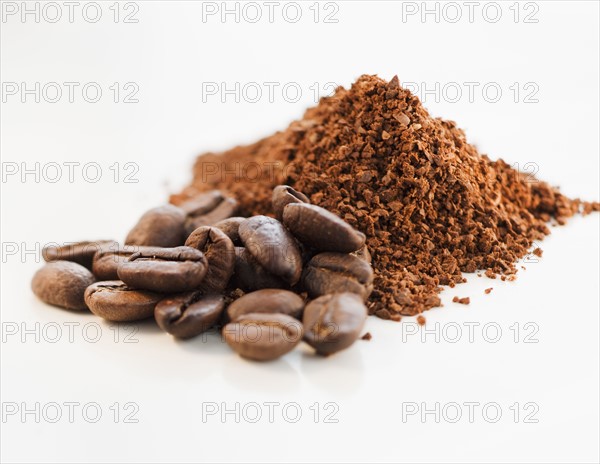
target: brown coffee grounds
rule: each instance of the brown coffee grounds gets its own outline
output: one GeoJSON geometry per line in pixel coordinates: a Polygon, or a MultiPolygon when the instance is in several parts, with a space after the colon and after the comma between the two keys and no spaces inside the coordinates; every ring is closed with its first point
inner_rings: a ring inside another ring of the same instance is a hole
{"type": "Polygon", "coordinates": [[[465,305],[469,305],[470,303],[470,298],[468,297],[458,298],[460,297],[456,296],[454,298],[453,296],[452,302],[461,304],[465,305]]]}
{"type": "Polygon", "coordinates": [[[539,248],[535,248],[532,253],[538,257],[542,257],[543,253],[543,250],[539,248]]]}
{"type": "Polygon", "coordinates": [[[369,341],[372,339],[372,334],[371,336],[370,332],[368,332],[364,334],[361,338],[362,340],[369,341]]]}
{"type": "Polygon", "coordinates": [[[492,269],[487,269],[484,274],[485,274],[485,276],[491,279],[496,279],[496,273],[491,270],[492,269]]]}
{"type": "Polygon", "coordinates": [[[420,315],[416,318],[418,324],[422,326],[424,326],[426,323],[426,318],[424,316],[420,315]]]}
{"type": "Polygon", "coordinates": [[[486,294],[490,294],[493,289],[493,287],[491,287],[484,290],[485,295],[486,294]]]}
{"type": "Polygon", "coordinates": [[[316,107],[307,110],[302,120],[292,122],[287,129],[250,145],[236,147],[221,154],[209,153],[198,158],[194,170],[194,181],[182,194],[173,196],[171,201],[176,204],[199,192],[217,188],[229,192],[241,202],[242,214],[248,215],[271,210],[271,190],[277,184],[288,184],[307,195],[312,202],[334,212],[367,235],[375,272],[375,288],[368,302],[370,313],[386,319],[398,319],[400,314],[414,315],[441,304],[438,294],[444,285],[464,282],[462,274],[484,269],[487,277],[517,273],[515,262],[527,254],[533,243],[551,232],[546,224],[551,220],[559,224],[578,212],[585,214],[600,210],[600,204],[568,199],[545,182],[528,179],[502,160],[493,161],[467,142],[464,132],[453,122],[431,117],[417,97],[400,87],[397,77],[388,83],[375,76],[364,75],[349,90],[340,87],[332,97],[322,99],[316,107]]]}

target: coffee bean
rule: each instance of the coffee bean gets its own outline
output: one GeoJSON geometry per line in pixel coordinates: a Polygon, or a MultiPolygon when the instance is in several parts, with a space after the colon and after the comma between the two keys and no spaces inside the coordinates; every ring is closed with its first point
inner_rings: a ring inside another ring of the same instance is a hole
{"type": "Polygon", "coordinates": [[[282,221],[284,207],[290,203],[310,203],[309,199],[305,195],[286,185],[281,185],[274,188],[272,196],[272,200],[273,212],[278,220],[282,221]]]}
{"type": "Polygon", "coordinates": [[[336,293],[322,296],[310,302],[305,308],[303,319],[305,338],[308,344],[315,348],[318,354],[329,355],[349,347],[359,336],[363,328],[367,315],[367,309],[359,297],[353,293],[336,293]]]}
{"type": "Polygon", "coordinates": [[[128,287],[123,281],[110,281],[98,282],[88,287],[85,292],[85,301],[92,313],[107,320],[116,322],[135,321],[145,319],[151,317],[154,313],[154,309],[156,305],[164,296],[159,294],[143,290],[136,290],[128,287]]]}
{"type": "Polygon", "coordinates": [[[360,295],[363,300],[367,299],[373,288],[373,271],[369,263],[362,259],[352,255],[332,252],[325,252],[316,255],[309,261],[304,270],[302,280],[303,287],[312,299],[329,293],[350,292],[360,295]]]}
{"type": "Polygon", "coordinates": [[[191,234],[197,228],[203,226],[211,226],[220,221],[233,216],[237,213],[238,207],[238,203],[234,198],[225,197],[219,190],[215,190],[201,194],[181,204],[180,207],[187,215],[185,222],[185,230],[187,235],[191,234]]]}
{"type": "Polygon", "coordinates": [[[169,204],[160,207],[154,208],[146,212],[140,219],[127,236],[125,240],[125,245],[151,246],[164,247],[176,247],[182,245],[185,240],[184,224],[186,216],[184,211],[175,206],[169,204]]]}
{"type": "Polygon", "coordinates": [[[82,310],[86,309],[86,304],[84,300],[84,293],[87,287],[95,282],[95,278],[88,269],[79,264],[69,261],[52,261],[36,272],[32,280],[31,287],[35,295],[46,303],[68,309],[78,310],[82,310]]]}
{"type": "Polygon", "coordinates": [[[197,289],[208,271],[208,262],[203,253],[196,249],[189,247],[182,246],[174,248],[165,248],[152,251],[139,251],[133,254],[128,260],[118,266],[118,275],[123,282],[133,288],[165,293],[178,293],[197,289]]]}
{"type": "Polygon", "coordinates": [[[279,289],[287,287],[287,284],[280,278],[271,274],[255,260],[245,247],[235,247],[235,264],[234,273],[232,281],[232,285],[241,289],[246,292],[250,292],[261,289],[268,288],[274,288],[279,289]]]}
{"type": "Polygon", "coordinates": [[[186,241],[184,245],[197,249],[203,253],[208,261],[208,271],[199,288],[207,293],[217,293],[223,291],[227,286],[234,271],[235,261],[235,249],[232,241],[224,232],[215,227],[206,226],[202,226],[193,231],[186,241]]]}
{"type": "Polygon", "coordinates": [[[218,222],[213,225],[221,230],[231,239],[235,246],[242,246],[243,244],[239,236],[239,228],[240,224],[244,222],[247,218],[239,217],[231,217],[218,222]]]}
{"type": "Polygon", "coordinates": [[[290,291],[277,289],[264,289],[249,293],[231,303],[227,310],[228,316],[231,321],[235,321],[239,317],[245,314],[254,313],[278,313],[285,314],[300,320],[304,306],[304,301],[300,296],[290,291]]]}
{"type": "Polygon", "coordinates": [[[130,245],[118,245],[110,248],[112,249],[98,251],[94,256],[92,267],[92,271],[98,281],[119,280],[117,270],[119,265],[127,260],[135,253],[139,251],[147,251],[161,249],[158,247],[149,247],[130,245]]]}
{"type": "Polygon", "coordinates": [[[194,215],[198,216],[211,211],[223,201],[225,198],[220,190],[212,190],[207,192],[201,193],[189,199],[178,205],[187,215],[194,215]]]}
{"type": "Polygon", "coordinates": [[[372,257],[368,249],[367,245],[364,245],[362,248],[352,253],[351,254],[361,259],[371,265],[372,261],[372,257]]]}
{"type": "Polygon", "coordinates": [[[292,286],[300,279],[302,269],[302,258],[300,250],[294,238],[277,219],[259,215],[247,219],[239,228],[239,234],[248,252],[270,273],[281,278],[292,286]]]}
{"type": "Polygon", "coordinates": [[[196,291],[167,297],[159,302],[154,311],[154,316],[159,327],[168,333],[178,338],[185,339],[193,337],[198,335],[214,326],[220,318],[225,306],[225,300],[223,296],[214,294],[205,294],[201,291],[196,291]]]}
{"type": "Polygon", "coordinates": [[[111,240],[100,240],[96,241],[84,241],[61,246],[57,245],[45,246],[41,254],[46,262],[61,260],[75,262],[91,270],[94,255],[99,251],[108,250],[118,247],[118,242],[111,240]]]}
{"type": "Polygon", "coordinates": [[[246,358],[261,361],[267,361],[275,359],[292,350],[302,339],[303,331],[302,323],[288,315],[282,314],[251,313],[240,316],[236,321],[226,325],[223,330],[223,336],[230,347],[239,354],[246,358]]]}
{"type": "Polygon", "coordinates": [[[283,223],[300,242],[321,251],[335,251],[343,253],[349,253],[360,249],[365,243],[366,236],[358,231],[334,214],[327,210],[318,206],[302,203],[291,203],[285,206],[283,214],[283,223]]]}

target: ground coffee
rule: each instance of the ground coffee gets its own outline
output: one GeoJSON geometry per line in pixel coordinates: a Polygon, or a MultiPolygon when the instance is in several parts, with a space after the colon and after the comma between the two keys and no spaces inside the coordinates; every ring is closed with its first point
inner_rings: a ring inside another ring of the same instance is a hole
{"type": "Polygon", "coordinates": [[[369,312],[383,318],[399,320],[401,315],[415,315],[440,304],[441,285],[453,285],[464,281],[462,273],[483,270],[490,277],[500,274],[514,280],[516,260],[528,254],[534,240],[539,240],[549,233],[547,223],[553,219],[560,224],[577,212],[599,211],[599,204],[569,199],[547,184],[513,169],[502,160],[492,161],[467,142],[463,131],[453,122],[431,117],[417,97],[400,87],[397,77],[388,83],[375,76],[364,75],[350,89],[338,88],[334,96],[322,99],[318,106],[307,110],[302,120],[293,122],[287,129],[248,146],[237,147],[220,154],[209,153],[199,158],[195,166],[193,184],[171,199],[172,203],[181,204],[201,191],[221,189],[239,201],[239,215],[263,214],[271,210],[271,192],[276,185],[287,184],[306,194],[312,203],[328,209],[365,234],[375,270],[374,289],[368,301],[369,312]]]}

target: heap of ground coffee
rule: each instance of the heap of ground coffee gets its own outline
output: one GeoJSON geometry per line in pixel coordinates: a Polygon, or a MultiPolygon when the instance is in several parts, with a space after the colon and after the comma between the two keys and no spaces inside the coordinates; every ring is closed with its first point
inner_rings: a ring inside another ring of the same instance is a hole
{"type": "Polygon", "coordinates": [[[517,271],[515,263],[529,252],[533,242],[550,233],[546,223],[553,220],[560,224],[578,212],[599,211],[599,204],[569,199],[547,184],[519,173],[502,160],[492,161],[467,142],[463,131],[453,122],[431,117],[416,96],[400,86],[397,77],[388,83],[375,76],[362,76],[349,90],[340,87],[332,97],[322,99],[318,106],[307,110],[302,120],[294,122],[286,129],[249,146],[237,147],[220,154],[209,153],[197,159],[193,184],[170,200],[177,205],[201,191],[219,189],[228,192],[240,202],[242,216],[271,211],[271,191],[277,184],[288,184],[306,194],[312,203],[326,208],[366,234],[375,272],[374,288],[368,303],[370,313],[399,321],[400,315],[414,315],[441,304],[438,295],[443,284],[452,286],[465,280],[462,274],[484,269],[489,277],[498,274],[514,276],[517,271]]]}

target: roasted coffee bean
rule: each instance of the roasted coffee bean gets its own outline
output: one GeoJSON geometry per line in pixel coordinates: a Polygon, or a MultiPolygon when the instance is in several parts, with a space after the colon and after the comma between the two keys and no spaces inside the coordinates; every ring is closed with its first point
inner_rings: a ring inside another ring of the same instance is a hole
{"type": "Polygon", "coordinates": [[[133,254],[128,261],[120,264],[118,268],[118,275],[122,281],[132,288],[142,289],[165,293],[178,293],[197,289],[208,272],[208,261],[202,252],[190,247],[182,246],[174,248],[165,248],[152,251],[140,251],[133,254]]]}
{"type": "Polygon", "coordinates": [[[240,224],[244,222],[247,218],[239,217],[231,217],[218,222],[213,225],[221,230],[231,239],[235,246],[242,246],[243,244],[240,238],[239,233],[239,228],[240,224]]]}
{"type": "Polygon", "coordinates": [[[136,290],[129,287],[122,281],[106,281],[102,282],[98,282],[88,287],[85,292],[85,301],[92,313],[107,320],[112,321],[120,322],[142,320],[153,316],[156,304],[165,296],[159,294],[143,290],[136,290]]]}
{"type": "Polygon", "coordinates": [[[216,227],[202,226],[191,233],[184,245],[197,249],[203,253],[208,261],[208,271],[199,288],[207,293],[217,293],[223,291],[227,286],[234,271],[235,261],[235,248],[230,238],[222,231],[216,227]]]}
{"type": "Polygon", "coordinates": [[[282,221],[284,207],[290,203],[310,203],[309,199],[305,195],[286,185],[281,185],[274,188],[272,196],[272,201],[273,211],[276,217],[280,221],[282,221]]]}
{"type": "Polygon", "coordinates": [[[86,304],[84,300],[84,293],[87,287],[95,282],[95,278],[88,269],[79,264],[69,261],[52,261],[47,264],[36,272],[32,280],[31,287],[35,295],[46,303],[68,309],[79,310],[86,309],[86,304]]]}
{"type": "Polygon", "coordinates": [[[203,226],[211,226],[220,221],[233,216],[237,213],[238,208],[238,204],[235,199],[223,196],[222,191],[214,190],[199,195],[181,204],[180,207],[187,215],[185,222],[185,230],[187,235],[191,234],[197,228],[203,226]]]}
{"type": "Polygon", "coordinates": [[[261,289],[268,288],[282,289],[287,287],[287,284],[280,278],[271,274],[257,262],[255,258],[243,247],[235,247],[235,265],[232,283],[235,286],[246,292],[250,292],[261,289]]]}
{"type": "Polygon", "coordinates": [[[239,317],[245,314],[254,313],[278,313],[285,314],[300,320],[304,306],[304,300],[298,295],[290,291],[277,289],[264,289],[248,293],[231,303],[227,309],[228,316],[231,321],[235,321],[239,317]]]}
{"type": "Polygon", "coordinates": [[[109,250],[118,247],[118,242],[111,240],[100,240],[96,241],[84,241],[60,246],[50,245],[43,248],[42,255],[46,262],[61,260],[75,262],[91,270],[94,256],[98,251],[109,250]]]}
{"type": "Polygon", "coordinates": [[[285,314],[250,313],[240,316],[236,321],[226,325],[223,330],[223,334],[226,341],[231,348],[243,357],[260,361],[267,361],[275,359],[292,350],[302,339],[303,327],[299,321],[285,314]]]}
{"type": "Polygon", "coordinates": [[[176,247],[182,245],[186,238],[184,229],[184,225],[186,216],[184,211],[175,206],[169,204],[160,207],[154,208],[146,212],[140,219],[127,236],[125,240],[126,245],[150,246],[165,247],[176,247]]]}
{"type": "Polygon", "coordinates": [[[361,296],[363,300],[367,299],[373,288],[373,271],[369,263],[362,259],[352,255],[332,252],[325,252],[316,255],[309,261],[304,270],[302,280],[303,287],[312,299],[326,294],[344,292],[350,292],[361,296]]]}
{"type": "Polygon", "coordinates": [[[246,248],[252,255],[268,272],[281,278],[292,286],[300,279],[302,269],[302,258],[300,250],[294,238],[278,220],[260,215],[249,218],[239,226],[239,234],[246,248]]]}
{"type": "Polygon", "coordinates": [[[225,307],[225,299],[223,296],[214,294],[205,294],[201,291],[196,291],[167,297],[158,303],[154,311],[154,316],[159,327],[168,333],[178,338],[185,339],[193,337],[198,335],[214,326],[218,322],[225,307]]]}
{"type": "Polygon", "coordinates": [[[285,206],[283,214],[283,223],[300,242],[321,251],[334,251],[344,253],[354,252],[364,246],[366,238],[364,234],[358,231],[334,214],[327,210],[318,206],[302,203],[291,203],[285,206]]]}
{"type": "Polygon", "coordinates": [[[211,211],[223,201],[224,197],[221,191],[217,190],[211,190],[197,195],[189,199],[178,205],[187,215],[195,215],[199,216],[203,214],[211,211]]]}
{"type": "Polygon", "coordinates": [[[161,249],[158,247],[149,247],[130,245],[118,245],[107,250],[99,250],[94,256],[92,267],[92,271],[98,281],[119,280],[117,270],[119,265],[127,260],[135,253],[139,251],[147,251],[161,249]]]}
{"type": "Polygon", "coordinates": [[[359,297],[353,293],[337,293],[322,296],[310,302],[304,310],[303,320],[305,339],[309,345],[316,349],[317,353],[323,355],[329,355],[349,347],[359,337],[364,325],[367,315],[367,309],[359,297]]]}
{"type": "Polygon", "coordinates": [[[368,249],[367,245],[364,245],[362,248],[352,253],[351,254],[363,260],[369,264],[369,266],[372,262],[372,257],[368,249]]]}

